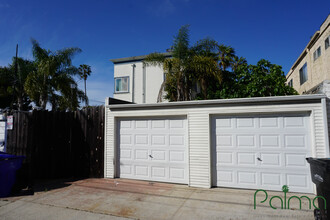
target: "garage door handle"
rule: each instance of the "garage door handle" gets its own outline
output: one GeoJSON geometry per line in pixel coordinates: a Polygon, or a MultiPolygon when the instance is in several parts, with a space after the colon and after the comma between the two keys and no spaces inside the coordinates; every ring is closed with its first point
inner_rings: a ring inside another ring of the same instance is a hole
{"type": "Polygon", "coordinates": [[[259,161],[262,161],[260,157],[257,157],[258,162],[259,161]]]}
{"type": "Polygon", "coordinates": [[[150,155],[149,156],[150,158],[154,158],[150,155]]]}

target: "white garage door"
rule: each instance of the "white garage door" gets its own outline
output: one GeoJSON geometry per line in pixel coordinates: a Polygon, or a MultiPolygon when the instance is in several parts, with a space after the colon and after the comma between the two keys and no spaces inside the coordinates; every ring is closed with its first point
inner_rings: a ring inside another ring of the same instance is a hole
{"type": "Polygon", "coordinates": [[[257,116],[214,117],[212,122],[213,136],[213,156],[213,185],[227,187],[256,189],[275,190],[281,191],[282,185],[288,185],[291,192],[314,192],[311,181],[309,165],[304,158],[311,156],[311,145],[309,116],[307,114],[295,115],[268,116],[256,115],[257,116]]]}
{"type": "Polygon", "coordinates": [[[127,119],[119,121],[119,146],[118,157],[120,161],[119,167],[119,177],[124,178],[166,182],[179,183],[188,183],[187,126],[186,118],[176,118],[167,119],[162,118],[154,119],[127,119]]]}

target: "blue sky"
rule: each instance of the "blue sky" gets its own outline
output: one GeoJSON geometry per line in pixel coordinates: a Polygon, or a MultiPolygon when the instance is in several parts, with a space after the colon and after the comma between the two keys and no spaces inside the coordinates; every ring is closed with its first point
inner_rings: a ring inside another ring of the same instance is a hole
{"type": "MultiPolygon", "coordinates": [[[[235,48],[237,55],[246,57],[249,63],[254,64],[260,59],[264,58],[282,66],[286,74],[314,33],[320,26],[330,12],[330,0],[313,1],[295,0],[230,0],[225,1],[219,0],[135,0],[98,0],[60,1],[0,0],[0,66],[7,66],[15,54],[15,45],[19,43],[19,56],[32,59],[30,38],[35,38],[44,48],[55,50],[75,46],[80,48],[84,51],[73,59],[75,65],[84,64],[92,65],[92,75],[87,82],[87,92],[92,104],[102,104],[104,98],[113,94],[113,65],[108,59],[148,54],[155,51],[164,52],[172,43],[173,37],[181,26],[186,24],[190,25],[191,44],[202,38],[211,37],[221,43],[229,45],[235,48]]],[[[82,80],[78,84],[83,88],[82,80]]]]}

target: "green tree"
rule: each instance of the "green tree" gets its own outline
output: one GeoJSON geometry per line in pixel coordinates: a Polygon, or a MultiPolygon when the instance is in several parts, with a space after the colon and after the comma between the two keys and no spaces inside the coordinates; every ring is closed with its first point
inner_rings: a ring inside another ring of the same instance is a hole
{"type": "Polygon", "coordinates": [[[217,64],[216,49],[217,44],[214,40],[207,38],[197,42],[195,46],[191,47],[189,45],[189,26],[185,25],[180,28],[177,35],[174,37],[174,41],[171,47],[173,50],[171,58],[167,58],[159,53],[153,53],[147,56],[144,62],[147,65],[156,65],[163,66],[164,72],[167,74],[165,80],[161,86],[157,101],[161,101],[163,91],[165,88],[166,94],[165,98],[171,101],[185,101],[193,99],[194,85],[201,83],[200,84],[204,98],[207,98],[207,93],[208,81],[211,79],[221,80],[221,73],[218,68],[217,64]]]}
{"type": "Polygon", "coordinates": [[[250,97],[273,96],[294,95],[298,94],[294,89],[286,85],[286,79],[281,67],[266,60],[262,59],[255,65],[249,65],[244,57],[238,57],[235,52],[234,48],[223,44],[219,44],[215,41],[209,38],[202,39],[196,43],[193,47],[189,46],[189,26],[180,27],[178,34],[174,37],[174,41],[172,47],[172,58],[166,58],[163,54],[155,53],[148,55],[144,62],[147,65],[157,65],[162,66],[167,77],[161,86],[158,97],[158,102],[162,99],[164,89],[166,93],[165,98],[171,101],[183,101],[195,99],[215,99],[238,98],[250,97]],[[193,88],[197,85],[201,87],[201,93],[197,93],[197,89],[193,88]]]}
{"type": "Polygon", "coordinates": [[[90,76],[91,72],[91,68],[90,66],[85,64],[81,64],[78,69],[79,73],[81,79],[84,79],[84,84],[85,94],[86,102],[86,106],[88,106],[88,99],[86,87],[86,81],[88,76],[90,76]]]}
{"type": "Polygon", "coordinates": [[[143,63],[146,65],[156,65],[163,66],[164,71],[166,75],[165,80],[161,86],[158,97],[159,101],[161,101],[163,88],[166,92],[166,99],[173,101],[183,101],[191,99],[190,91],[191,87],[191,78],[188,71],[188,66],[190,58],[189,39],[189,26],[185,25],[180,28],[178,34],[174,38],[173,47],[172,58],[165,58],[164,54],[158,53],[153,53],[147,56],[143,63]]]}
{"type": "Polygon", "coordinates": [[[1,107],[11,107],[12,109],[23,110],[28,110],[31,108],[30,104],[31,102],[25,90],[24,89],[24,85],[29,74],[31,72],[36,68],[33,62],[19,57],[16,59],[14,56],[12,63],[7,67],[0,68],[0,98],[4,98],[4,102],[1,102],[1,107]]]}
{"type": "Polygon", "coordinates": [[[235,54],[235,50],[232,47],[221,44],[222,45],[218,45],[218,51],[217,56],[218,54],[219,66],[220,70],[223,71],[223,72],[227,70],[227,68],[231,67],[234,65],[236,56],[235,54]]]}
{"type": "Polygon", "coordinates": [[[214,98],[234,98],[255,97],[274,96],[297,95],[298,93],[291,87],[286,84],[286,78],[283,71],[281,66],[273,64],[268,61],[263,59],[258,62],[257,65],[248,65],[244,59],[240,58],[239,64],[235,66],[233,72],[226,72],[222,85],[218,86],[214,95],[214,98]]]}
{"type": "Polygon", "coordinates": [[[0,67],[0,108],[4,108],[12,106],[14,97],[13,98],[13,93],[11,89],[10,89],[12,85],[11,78],[11,74],[12,74],[9,68],[7,67],[0,67]]]}
{"type": "Polygon", "coordinates": [[[60,50],[52,51],[42,48],[36,40],[32,39],[32,50],[36,65],[36,70],[30,73],[27,78],[24,88],[29,96],[35,103],[35,104],[43,109],[45,109],[48,102],[52,105],[52,110],[65,110],[67,109],[74,110],[79,107],[79,101],[85,101],[86,99],[84,94],[81,90],[77,89],[77,84],[73,77],[78,74],[78,69],[72,65],[72,59],[76,54],[81,52],[81,49],[77,48],[67,48],[60,50]]]}

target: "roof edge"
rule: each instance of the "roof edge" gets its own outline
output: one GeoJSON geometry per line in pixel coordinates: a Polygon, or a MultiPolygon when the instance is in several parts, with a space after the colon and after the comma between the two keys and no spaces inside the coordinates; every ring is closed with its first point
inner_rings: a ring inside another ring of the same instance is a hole
{"type": "MultiPolygon", "coordinates": [[[[122,58],[110,59],[114,64],[121,63],[136,61],[140,61],[145,59],[148,55],[142,55],[138,56],[135,56],[122,58]]],[[[166,57],[172,57],[172,52],[166,52],[162,53],[159,53],[165,56],[166,57]]]]}
{"type": "Polygon", "coordinates": [[[106,105],[107,108],[114,109],[120,109],[141,108],[149,108],[170,107],[189,106],[204,105],[227,104],[231,104],[254,103],[260,103],[274,101],[279,102],[284,101],[282,102],[288,101],[319,100],[327,97],[323,94],[314,94],[312,95],[301,95],[279,96],[260,97],[248,98],[225,99],[206,100],[192,101],[185,101],[173,102],[163,103],[141,104],[128,104],[106,105]]]}

